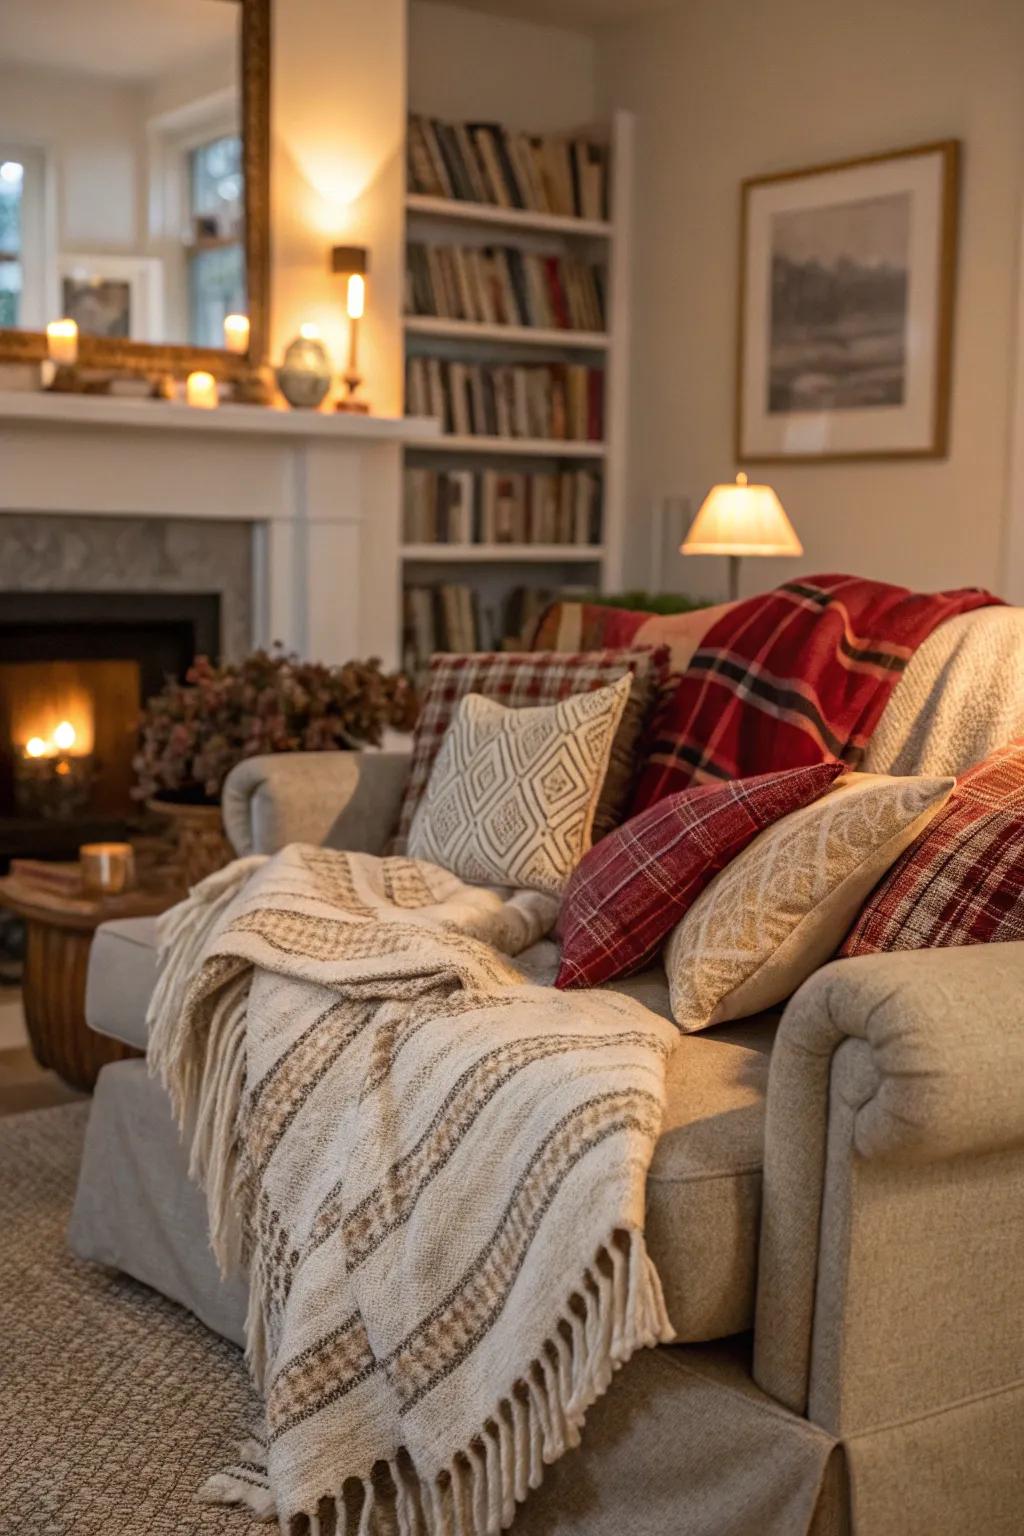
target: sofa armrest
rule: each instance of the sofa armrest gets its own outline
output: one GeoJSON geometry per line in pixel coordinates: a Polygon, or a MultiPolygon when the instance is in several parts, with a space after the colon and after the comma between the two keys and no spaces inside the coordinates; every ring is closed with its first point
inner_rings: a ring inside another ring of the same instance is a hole
{"type": "Polygon", "coordinates": [[[292,842],[302,842],[377,854],[382,853],[395,830],[410,759],[408,753],[334,751],[257,756],[238,763],[225,780],[222,805],[226,832],[237,854],[272,853],[292,842]]]}
{"type": "Polygon", "coordinates": [[[999,1270],[999,1303],[1007,1327],[1024,1339],[1024,1282],[1004,1278],[1007,1262],[1024,1273],[1024,974],[1024,943],[887,954],[834,962],[814,975],[794,997],[779,1028],[769,1076],[755,1347],[755,1375],[760,1385],[797,1411],[808,1412],[833,1432],[846,1432],[907,1403],[986,1384],[999,1356],[1024,1373],[1024,1347],[1003,1351],[987,1265],[999,1270]],[[954,1382],[933,1365],[950,1358],[948,1334],[958,1337],[957,1361],[972,1360],[954,1382]],[[902,1382],[890,1395],[878,1377],[886,1351],[902,1382]]]}

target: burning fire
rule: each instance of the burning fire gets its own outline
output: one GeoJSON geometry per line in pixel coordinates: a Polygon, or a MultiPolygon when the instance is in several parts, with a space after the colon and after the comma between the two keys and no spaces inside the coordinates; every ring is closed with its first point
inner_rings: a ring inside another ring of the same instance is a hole
{"type": "Polygon", "coordinates": [[[49,758],[70,754],[82,756],[82,750],[79,746],[79,732],[71,721],[65,719],[60,721],[54,728],[49,739],[36,735],[29,738],[24,747],[25,755],[30,759],[49,758]],[[79,753],[75,752],[75,747],[79,747],[79,753]]]}

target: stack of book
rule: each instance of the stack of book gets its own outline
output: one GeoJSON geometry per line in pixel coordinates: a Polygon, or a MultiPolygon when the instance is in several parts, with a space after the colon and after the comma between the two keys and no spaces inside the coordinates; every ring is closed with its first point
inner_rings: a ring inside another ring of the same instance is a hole
{"type": "Polygon", "coordinates": [[[409,191],[433,197],[496,205],[505,208],[598,220],[608,219],[608,152],[605,146],[562,135],[537,136],[511,131],[493,123],[449,123],[412,114],[409,120],[407,149],[409,191]]]}
{"type": "Polygon", "coordinates": [[[524,252],[514,247],[467,248],[409,243],[407,254],[405,306],[408,314],[491,324],[597,331],[604,329],[603,273],[601,269],[572,258],[524,252]]]}
{"type": "Polygon", "coordinates": [[[565,441],[603,441],[604,374],[601,369],[575,364],[497,365],[468,363],[416,356],[406,360],[406,409],[409,414],[439,417],[445,433],[565,441]]]}
{"type": "Polygon", "coordinates": [[[455,471],[409,468],[405,469],[403,538],[407,544],[519,544],[593,546],[601,542],[601,483],[598,475],[588,470],[553,472],[455,471]]]}
{"type": "Polygon", "coordinates": [[[404,624],[403,663],[408,673],[417,674],[425,667],[431,655],[439,651],[465,652],[514,648],[547,605],[559,594],[551,589],[520,586],[513,589],[496,605],[482,603],[479,594],[464,583],[407,587],[404,596],[404,624]]]}

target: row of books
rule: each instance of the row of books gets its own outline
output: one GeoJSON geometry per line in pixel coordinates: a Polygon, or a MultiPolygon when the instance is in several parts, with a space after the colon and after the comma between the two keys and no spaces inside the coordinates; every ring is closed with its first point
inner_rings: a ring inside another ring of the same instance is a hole
{"type": "Polygon", "coordinates": [[[558,593],[550,589],[521,586],[510,589],[502,599],[489,601],[466,583],[443,584],[406,587],[404,594],[403,664],[408,672],[415,674],[425,667],[431,655],[438,651],[465,652],[513,649],[558,593]]]}
{"type": "Polygon", "coordinates": [[[409,414],[439,417],[446,433],[566,441],[603,441],[604,374],[601,369],[575,364],[496,365],[450,361],[438,358],[417,356],[406,359],[406,409],[409,414]]]}
{"type": "Polygon", "coordinates": [[[405,305],[409,314],[494,324],[600,331],[604,329],[603,271],[577,259],[525,252],[513,247],[462,248],[457,246],[410,243],[407,252],[405,305]]]}
{"type": "Polygon", "coordinates": [[[608,148],[583,139],[551,134],[540,136],[512,131],[493,123],[451,123],[412,114],[409,120],[407,147],[408,186],[411,192],[435,197],[495,205],[503,208],[603,220],[608,218],[608,148]]]}
{"type": "Polygon", "coordinates": [[[424,468],[406,468],[404,482],[403,538],[408,544],[522,544],[590,546],[601,542],[601,480],[592,470],[552,472],[442,471],[424,468]]]}

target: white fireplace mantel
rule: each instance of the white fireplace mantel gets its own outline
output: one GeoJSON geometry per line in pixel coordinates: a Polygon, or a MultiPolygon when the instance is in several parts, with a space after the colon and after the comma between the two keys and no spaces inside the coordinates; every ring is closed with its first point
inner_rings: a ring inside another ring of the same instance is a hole
{"type": "Polygon", "coordinates": [[[253,642],[264,646],[277,639],[305,656],[329,662],[376,653],[390,665],[397,661],[399,626],[398,550],[402,444],[436,437],[440,427],[434,419],[286,411],[229,405],[210,411],[172,402],[15,392],[0,395],[0,514],[35,513],[232,519],[251,523],[254,560],[253,642]]]}

